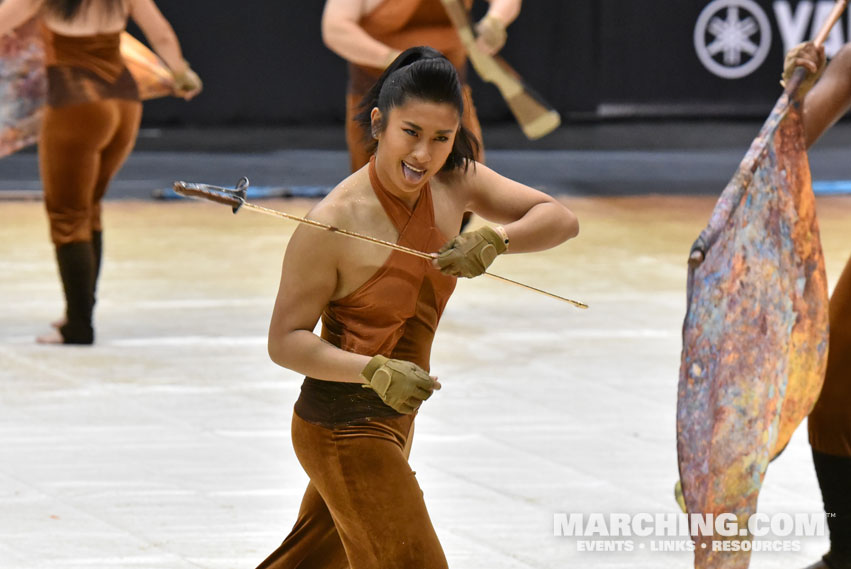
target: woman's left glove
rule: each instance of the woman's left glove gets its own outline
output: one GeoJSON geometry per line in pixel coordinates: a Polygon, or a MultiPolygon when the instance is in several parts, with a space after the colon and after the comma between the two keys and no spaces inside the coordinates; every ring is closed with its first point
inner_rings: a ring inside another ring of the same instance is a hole
{"type": "Polygon", "coordinates": [[[185,69],[178,73],[173,73],[175,84],[175,91],[177,95],[185,99],[189,100],[202,91],[203,87],[203,83],[197,73],[189,66],[188,62],[185,62],[185,69]]]}
{"type": "Polygon", "coordinates": [[[508,248],[507,237],[499,234],[496,230],[488,226],[484,226],[476,230],[460,234],[451,240],[439,250],[436,261],[442,273],[450,275],[471,278],[483,274],[498,255],[505,252],[508,248]]]}
{"type": "Polygon", "coordinates": [[[784,67],[781,84],[784,88],[798,67],[803,67],[807,73],[797,92],[798,99],[803,100],[808,92],[818,80],[826,67],[826,58],[823,46],[817,48],[812,42],[805,42],[794,47],[785,55],[784,67]]]}
{"type": "Polygon", "coordinates": [[[412,362],[388,358],[377,354],[372,358],[361,372],[361,376],[366,382],[362,387],[374,390],[384,403],[400,413],[410,414],[419,408],[421,404],[431,396],[435,387],[440,388],[427,372],[412,362]]]}

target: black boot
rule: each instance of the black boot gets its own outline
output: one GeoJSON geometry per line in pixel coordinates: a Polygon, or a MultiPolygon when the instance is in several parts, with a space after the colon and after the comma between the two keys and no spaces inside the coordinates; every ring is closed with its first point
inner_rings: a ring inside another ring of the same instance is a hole
{"type": "Polygon", "coordinates": [[[830,455],[813,450],[813,460],[827,515],[827,523],[830,534],[830,551],[824,556],[823,560],[830,569],[851,569],[851,457],[846,457],[830,455]]]}
{"type": "Polygon", "coordinates": [[[103,243],[103,231],[92,231],[92,249],[94,261],[93,300],[93,306],[96,302],[97,298],[97,285],[102,261],[103,243]]]}
{"type": "Polygon", "coordinates": [[[91,242],[76,242],[57,247],[56,252],[57,260],[66,300],[66,323],[59,328],[65,344],[92,344],[94,340],[94,334],[92,324],[92,315],[94,300],[95,261],[91,242]]]}

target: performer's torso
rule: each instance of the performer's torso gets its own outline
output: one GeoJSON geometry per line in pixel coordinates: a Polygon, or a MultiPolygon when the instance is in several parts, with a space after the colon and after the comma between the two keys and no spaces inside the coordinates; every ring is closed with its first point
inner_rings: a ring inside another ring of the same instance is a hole
{"type": "MultiPolygon", "coordinates": [[[[367,5],[365,14],[360,23],[368,32],[383,35],[394,31],[417,28],[440,27],[451,27],[451,22],[440,0],[377,0],[367,5]]],[[[469,9],[473,0],[462,0],[463,4],[469,9]]]]}
{"type": "MultiPolygon", "coordinates": [[[[343,350],[370,356],[380,354],[388,357],[414,362],[428,371],[431,346],[439,319],[455,286],[456,279],[442,274],[431,266],[430,261],[394,250],[376,273],[353,292],[330,303],[322,315],[322,338],[343,350]]],[[[340,383],[306,378],[295,410],[302,419],[319,424],[332,425],[374,417],[399,415],[393,409],[385,405],[375,393],[359,384],[340,383]]],[[[413,210],[409,210],[404,203],[381,187],[370,164],[370,177],[376,196],[399,232],[398,244],[422,251],[436,251],[449,239],[436,227],[431,190],[427,185],[413,210]]]]}
{"type": "Polygon", "coordinates": [[[57,33],[43,25],[43,32],[45,43],[45,59],[48,81],[48,104],[55,107],[110,98],[135,100],[139,99],[137,86],[125,64],[120,51],[120,32],[116,32],[83,36],[68,36],[57,33]]]}
{"type": "MultiPolygon", "coordinates": [[[[466,54],[457,32],[450,20],[440,0],[382,0],[360,20],[360,25],[370,36],[398,50],[424,45],[434,48],[443,53],[463,75],[466,64],[466,54]]],[[[351,81],[350,92],[364,93],[383,70],[359,66],[350,65],[351,81]]],[[[470,7],[473,0],[462,0],[466,7],[470,7]]]]}

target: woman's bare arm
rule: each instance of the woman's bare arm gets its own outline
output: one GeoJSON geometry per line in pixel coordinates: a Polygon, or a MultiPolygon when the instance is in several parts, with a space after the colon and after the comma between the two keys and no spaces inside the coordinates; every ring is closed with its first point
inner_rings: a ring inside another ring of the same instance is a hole
{"type": "Polygon", "coordinates": [[[170,68],[174,77],[175,94],[188,100],[200,93],[203,88],[203,84],[200,78],[183,58],[182,52],[179,41],[172,27],[157,7],[153,0],[130,0],[130,15],[139,26],[154,49],[170,68]]]}
{"type": "Polygon", "coordinates": [[[0,37],[1,37],[12,31],[37,14],[41,5],[40,0],[5,0],[0,3],[0,37]]]}
{"type": "Polygon", "coordinates": [[[323,311],[333,297],[338,283],[336,255],[344,238],[315,228],[300,226],[296,230],[289,242],[283,263],[280,285],[270,325],[268,341],[268,352],[274,362],[293,371],[318,379],[342,382],[363,383],[360,373],[369,361],[371,356],[354,354],[337,348],[321,339],[313,331],[323,311]]]}
{"type": "Polygon", "coordinates": [[[323,12],[321,24],[322,39],[326,46],[348,62],[375,68],[383,69],[398,55],[398,51],[373,38],[363,30],[359,23],[364,14],[364,0],[327,0],[323,12]]]}
{"type": "Polygon", "coordinates": [[[851,44],[846,44],[831,61],[827,67],[822,77],[808,93],[804,102],[804,125],[806,133],[807,147],[811,146],[838,120],[846,113],[851,105],[851,44]]]}
{"type": "Polygon", "coordinates": [[[130,0],[129,5],[129,14],[142,31],[154,50],[165,62],[175,75],[184,73],[189,66],[184,59],[179,41],[172,27],[156,5],[153,0],[130,0]]]}
{"type": "Polygon", "coordinates": [[[510,241],[509,253],[538,251],[550,248],[578,235],[579,229],[578,219],[572,211],[552,197],[535,189],[505,177],[478,163],[475,170],[470,169],[465,177],[469,193],[468,209],[488,220],[503,224],[510,241]]]}

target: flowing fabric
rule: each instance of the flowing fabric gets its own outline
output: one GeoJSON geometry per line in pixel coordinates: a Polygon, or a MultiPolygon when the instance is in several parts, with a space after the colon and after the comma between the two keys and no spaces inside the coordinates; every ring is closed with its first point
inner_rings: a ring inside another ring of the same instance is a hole
{"type": "MultiPolygon", "coordinates": [[[[32,19],[0,40],[0,158],[37,142],[43,115],[43,109],[47,96],[47,83],[45,65],[45,47],[39,21],[32,19]]],[[[174,94],[174,80],[167,66],[151,51],[127,32],[122,32],[121,37],[121,54],[138,87],[140,98],[145,100],[174,94]]]]}
{"type": "Polygon", "coordinates": [[[41,122],[42,110],[46,97],[47,83],[44,65],[44,49],[38,22],[32,19],[12,33],[0,38],[0,157],[7,155],[36,142],[41,122]]]}
{"type": "Polygon", "coordinates": [[[172,73],[163,61],[154,53],[129,33],[125,32],[121,34],[121,42],[120,47],[125,63],[136,81],[141,99],[146,100],[175,95],[175,85],[172,73]]]}
{"type": "MultiPolygon", "coordinates": [[[[693,246],[688,279],[688,306],[684,324],[677,415],[679,470],[686,510],[691,514],[734,514],[742,529],[757,510],[757,500],[768,463],[782,451],[797,426],[808,415],[818,396],[824,377],[828,343],[828,298],[824,265],[801,118],[800,103],[791,98],[798,84],[794,82],[780,100],[719,200],[708,225],[693,246]]],[[[749,535],[726,536],[696,536],[695,568],[742,569],[749,565],[750,551],[713,551],[712,541],[752,539],[749,535]]]]}

